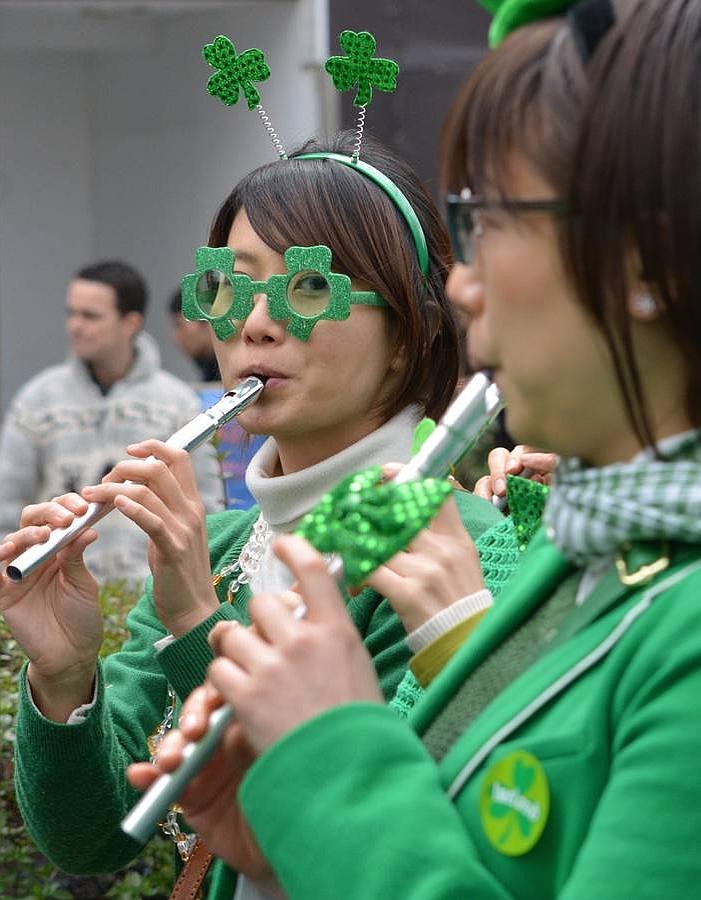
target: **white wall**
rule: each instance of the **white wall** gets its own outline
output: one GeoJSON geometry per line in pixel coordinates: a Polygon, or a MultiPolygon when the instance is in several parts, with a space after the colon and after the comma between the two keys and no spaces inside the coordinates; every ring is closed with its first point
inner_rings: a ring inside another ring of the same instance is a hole
{"type": "Polygon", "coordinates": [[[94,253],[91,186],[92,150],[86,114],[86,87],[84,59],[72,54],[10,53],[3,51],[0,57],[0,386],[3,402],[32,372],[64,356],[62,293],[73,269],[94,253]]]}
{"type": "Polygon", "coordinates": [[[331,127],[326,76],[318,69],[326,54],[323,28],[324,0],[260,0],[246,3],[232,2],[164,15],[145,8],[138,14],[79,11],[80,4],[68,4],[64,13],[37,3],[0,10],[0,398],[3,410],[16,389],[36,371],[64,357],[63,310],[65,285],[76,267],[99,258],[121,257],[143,270],[153,291],[147,327],[159,339],[166,367],[188,378],[194,372],[170,342],[165,305],[168,294],[192,267],[192,250],[206,241],[207,227],[219,202],[242,174],[276,156],[256,113],[249,111],[242,100],[229,110],[204,91],[211,70],[201,58],[201,46],[220,32],[231,36],[240,51],[255,45],[264,50],[273,75],[260,86],[262,103],[287,146],[325,127],[331,127]]]}

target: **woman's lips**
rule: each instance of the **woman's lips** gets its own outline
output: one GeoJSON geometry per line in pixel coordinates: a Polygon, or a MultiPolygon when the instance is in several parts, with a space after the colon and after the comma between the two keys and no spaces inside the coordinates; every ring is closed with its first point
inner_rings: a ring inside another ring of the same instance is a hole
{"type": "Polygon", "coordinates": [[[280,388],[289,380],[286,376],[275,375],[265,376],[265,386],[264,393],[270,392],[280,388]]]}

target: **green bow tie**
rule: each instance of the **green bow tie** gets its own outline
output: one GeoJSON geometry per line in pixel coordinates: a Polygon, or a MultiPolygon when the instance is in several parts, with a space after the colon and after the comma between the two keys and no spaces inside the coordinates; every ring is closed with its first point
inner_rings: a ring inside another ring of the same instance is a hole
{"type": "Polygon", "coordinates": [[[331,491],[323,496],[317,506],[303,519],[296,533],[309,541],[319,552],[339,554],[342,559],[347,583],[352,586],[358,586],[377,568],[407,546],[411,541],[434,517],[452,490],[446,479],[428,479],[403,483],[381,482],[381,467],[376,466],[347,477],[331,491]]]}

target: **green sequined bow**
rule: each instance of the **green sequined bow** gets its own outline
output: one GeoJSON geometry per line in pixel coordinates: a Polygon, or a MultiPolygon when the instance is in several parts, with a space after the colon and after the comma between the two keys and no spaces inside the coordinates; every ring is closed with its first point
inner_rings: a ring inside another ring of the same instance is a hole
{"type": "Polygon", "coordinates": [[[542,517],[549,490],[547,486],[526,478],[511,475],[507,475],[507,497],[510,515],[515,529],[519,550],[523,552],[542,523],[542,517]]]}
{"type": "Polygon", "coordinates": [[[228,107],[238,102],[240,90],[244,93],[249,109],[254,109],[260,102],[260,95],[252,82],[266,80],[271,73],[261,50],[253,48],[237,54],[235,46],[229,38],[219,34],[212,43],[204,45],[202,52],[203,57],[211,66],[219,71],[210,76],[207,85],[207,90],[211,95],[220,98],[228,107]]]}
{"type": "Polygon", "coordinates": [[[450,483],[442,479],[427,479],[405,483],[381,482],[381,468],[376,466],[347,477],[334,489],[322,497],[318,505],[303,520],[296,533],[310,542],[319,552],[339,554],[343,561],[346,580],[349,585],[358,586],[377,568],[406,547],[411,541],[434,517],[451,491],[450,483]]]}
{"type": "Polygon", "coordinates": [[[372,101],[372,87],[389,93],[396,89],[397,77],[399,70],[397,63],[390,59],[373,58],[376,48],[375,38],[367,31],[357,32],[346,30],[341,33],[339,41],[347,56],[332,56],[326,61],[325,68],[332,79],[337,90],[343,91],[347,90],[357,83],[358,89],[353,103],[357,108],[366,106],[372,101]]]}

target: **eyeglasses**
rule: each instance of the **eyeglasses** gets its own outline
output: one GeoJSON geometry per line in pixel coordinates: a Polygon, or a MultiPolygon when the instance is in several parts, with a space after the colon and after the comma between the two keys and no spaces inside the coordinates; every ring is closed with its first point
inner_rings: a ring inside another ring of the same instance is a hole
{"type": "Polygon", "coordinates": [[[470,263],[474,258],[475,240],[484,232],[480,217],[482,211],[494,210],[512,214],[534,213],[543,212],[563,216],[570,214],[568,204],[560,198],[544,199],[517,199],[489,200],[474,195],[466,187],[460,195],[448,194],[446,200],[448,228],[454,252],[459,262],[470,263]]]}
{"type": "Polygon", "coordinates": [[[269,317],[276,320],[288,320],[287,331],[302,341],[307,341],[315,324],[322,319],[343,320],[349,318],[351,305],[357,304],[379,307],[388,307],[387,301],[377,292],[352,291],[350,276],[330,271],[332,253],[328,247],[321,245],[310,247],[291,247],[283,254],[288,274],[273,275],[265,282],[253,281],[248,275],[234,272],[236,256],[230,248],[200,247],[195,254],[196,272],[182,278],[182,313],[186,319],[208,321],[219,340],[224,341],[236,333],[236,322],[243,322],[253,310],[253,297],[258,294],[266,294],[269,317]]]}

